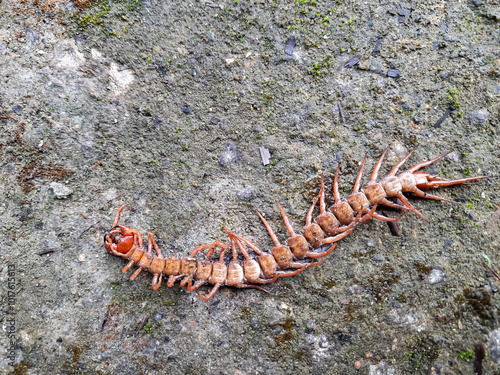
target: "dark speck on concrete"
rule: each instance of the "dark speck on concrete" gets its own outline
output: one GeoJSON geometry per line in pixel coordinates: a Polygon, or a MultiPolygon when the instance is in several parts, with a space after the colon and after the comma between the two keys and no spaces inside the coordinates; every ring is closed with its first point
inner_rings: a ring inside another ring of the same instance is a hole
{"type": "Polygon", "coordinates": [[[225,144],[225,149],[219,161],[219,164],[223,167],[225,167],[233,163],[237,163],[238,161],[238,153],[236,148],[234,144],[230,142],[229,142],[225,144]]]}
{"type": "Polygon", "coordinates": [[[183,107],[182,110],[183,113],[187,115],[191,114],[192,112],[190,108],[188,107],[183,107]]]}
{"type": "Polygon", "coordinates": [[[213,117],[214,118],[211,118],[210,122],[215,125],[219,124],[220,122],[221,121],[217,118],[213,117]]]}

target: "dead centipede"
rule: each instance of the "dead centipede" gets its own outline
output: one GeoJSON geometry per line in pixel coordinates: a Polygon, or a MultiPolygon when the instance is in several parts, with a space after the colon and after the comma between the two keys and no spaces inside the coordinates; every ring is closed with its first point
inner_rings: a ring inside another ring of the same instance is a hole
{"type": "Polygon", "coordinates": [[[335,203],[327,211],[325,200],[324,178],[321,176],[321,188],[308,211],[302,233],[296,233],[283,208],[276,202],[290,237],[282,244],[269,224],[259,212],[256,212],[265,226],[275,246],[268,251],[261,250],[257,245],[225,228],[231,242],[231,258],[225,258],[229,245],[218,241],[214,242],[210,245],[200,245],[193,249],[188,257],[164,257],[153,237],[153,233],[148,232],[148,244],[146,250],[140,231],[118,224],[123,206],[118,210],[110,232],[104,235],[104,246],[109,253],[130,260],[121,272],[125,272],[134,265],[138,267],[129,279],[134,280],[144,269],[153,274],[152,286],[155,291],[160,287],[163,277],[168,277],[167,286],[172,287],[177,280],[181,279],[180,285],[191,292],[206,284],[214,286],[207,295],[196,292],[200,298],[206,301],[210,300],[222,285],[240,288],[253,288],[268,292],[261,285],[275,282],[278,278],[297,275],[307,268],[324,263],[315,259],[326,257],[335,249],[337,242],[348,235],[359,225],[372,218],[385,221],[397,221],[407,211],[411,211],[424,220],[429,221],[408,200],[404,193],[412,193],[421,198],[454,202],[441,197],[428,194],[422,190],[444,186],[459,185],[468,182],[487,178],[490,176],[481,176],[450,180],[419,171],[443,158],[451,152],[445,153],[430,160],[415,164],[405,171],[398,174],[399,169],[406,163],[416,149],[414,149],[392,168],[387,176],[378,181],[378,174],[383,160],[388,149],[386,149],[375,165],[368,183],[361,187],[361,180],[366,162],[366,155],[355,180],[352,194],[343,200],[340,196],[338,182],[340,163],[337,168],[333,183],[333,194],[335,203]],[[377,205],[383,205],[404,211],[397,218],[390,218],[376,214],[377,205]],[[320,215],[313,220],[312,216],[319,200],[320,215]],[[403,205],[393,202],[387,198],[397,198],[403,205]],[[213,258],[217,248],[220,248],[218,257],[213,258]],[[206,250],[205,257],[196,256],[206,250]],[[239,260],[240,253],[243,260],[239,260]]]}

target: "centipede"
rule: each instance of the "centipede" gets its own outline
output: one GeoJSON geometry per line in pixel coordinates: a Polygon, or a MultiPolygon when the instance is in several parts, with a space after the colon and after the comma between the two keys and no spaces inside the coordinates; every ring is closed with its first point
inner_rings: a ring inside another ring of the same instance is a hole
{"type": "Polygon", "coordinates": [[[126,273],[133,265],[137,267],[129,279],[133,281],[144,269],[152,274],[152,289],[159,290],[164,277],[168,287],[173,287],[177,281],[190,292],[195,291],[202,300],[209,301],[222,286],[257,289],[269,293],[263,286],[276,282],[279,278],[295,276],[308,268],[323,264],[326,260],[318,260],[331,254],[339,242],[355,230],[358,226],[372,218],[380,221],[397,222],[408,210],[423,220],[429,222],[417,208],[412,205],[404,193],[410,193],[421,198],[456,203],[450,200],[427,193],[423,190],[462,184],[487,178],[492,176],[478,176],[451,180],[420,171],[448,155],[450,151],[429,160],[415,164],[403,172],[398,173],[399,169],[409,160],[416,148],[412,150],[394,166],[385,177],[379,179],[379,171],[388,149],[387,147],[376,163],[368,182],[361,187],[362,177],[366,163],[365,155],[354,183],[352,193],[345,198],[341,197],[339,189],[340,162],[333,178],[333,205],[327,209],[324,178],[322,174],[320,190],[307,212],[304,227],[299,231],[295,231],[283,208],[276,202],[289,236],[284,242],[280,241],[270,225],[260,212],[256,212],[275,246],[268,250],[263,250],[251,241],[225,227],[231,245],[219,241],[195,247],[187,257],[164,256],[150,231],[147,235],[147,247],[139,230],[119,224],[120,216],[125,206],[119,208],[111,228],[104,236],[104,246],[108,253],[127,259],[128,263],[121,272],[126,273]],[[402,212],[393,219],[376,213],[377,206],[387,206],[402,212]],[[206,295],[197,290],[204,285],[212,286],[206,295]],[[319,202],[319,216],[312,217],[319,202]]]}

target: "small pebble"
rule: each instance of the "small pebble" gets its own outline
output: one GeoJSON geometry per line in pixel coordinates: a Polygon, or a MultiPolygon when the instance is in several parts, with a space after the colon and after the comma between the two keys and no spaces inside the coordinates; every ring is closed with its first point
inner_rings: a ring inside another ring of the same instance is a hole
{"type": "Polygon", "coordinates": [[[387,72],[387,76],[394,78],[398,78],[400,77],[399,70],[395,69],[389,69],[387,72]]]}
{"type": "Polygon", "coordinates": [[[71,188],[67,187],[60,183],[56,182],[51,182],[53,183],[50,183],[49,187],[53,192],[54,196],[59,199],[63,199],[66,198],[74,192],[71,188]]]}
{"type": "Polygon", "coordinates": [[[294,38],[289,38],[286,43],[285,46],[285,53],[288,55],[292,55],[293,53],[296,41],[296,39],[294,38]]]}
{"type": "Polygon", "coordinates": [[[471,125],[480,126],[485,124],[490,114],[488,111],[484,110],[480,110],[472,112],[471,112],[468,117],[469,124],[471,125]]]}
{"type": "Polygon", "coordinates": [[[219,164],[223,167],[225,167],[233,163],[237,163],[238,161],[238,153],[236,149],[235,145],[230,142],[226,143],[225,149],[219,161],[219,164]]]}
{"type": "Polygon", "coordinates": [[[492,361],[498,365],[500,365],[500,330],[496,330],[492,332],[491,331],[490,337],[488,354],[489,352],[489,357],[492,361]]]}
{"type": "Polygon", "coordinates": [[[190,108],[188,107],[184,107],[182,110],[183,113],[187,115],[191,114],[192,112],[190,108]]]}
{"type": "Polygon", "coordinates": [[[377,262],[382,262],[386,259],[382,256],[384,255],[378,254],[374,254],[371,258],[372,261],[377,262]]]}
{"type": "Polygon", "coordinates": [[[451,36],[450,34],[444,34],[443,37],[444,40],[450,42],[457,42],[458,40],[459,39],[455,36],[451,36]]]}
{"type": "Polygon", "coordinates": [[[440,283],[446,280],[446,275],[444,271],[440,268],[436,267],[431,272],[428,279],[430,285],[431,284],[432,285],[440,283]]]}
{"type": "Polygon", "coordinates": [[[22,107],[19,105],[15,105],[12,109],[17,115],[21,115],[23,111],[23,107],[22,107]]]}
{"type": "Polygon", "coordinates": [[[376,43],[372,52],[372,54],[376,54],[380,53],[380,51],[382,44],[383,39],[379,39],[376,43]]]}
{"type": "Polygon", "coordinates": [[[154,318],[155,321],[158,322],[162,320],[164,315],[164,314],[160,312],[156,312],[154,318]]]}
{"type": "Polygon", "coordinates": [[[243,190],[236,191],[236,197],[241,200],[248,201],[252,199],[253,197],[254,192],[253,191],[251,188],[247,188],[243,190]]]}

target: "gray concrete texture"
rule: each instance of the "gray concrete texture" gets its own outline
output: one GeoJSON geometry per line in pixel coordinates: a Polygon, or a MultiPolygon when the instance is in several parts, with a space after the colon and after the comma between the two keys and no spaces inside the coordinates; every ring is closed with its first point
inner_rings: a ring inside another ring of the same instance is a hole
{"type": "Polygon", "coordinates": [[[282,202],[297,231],[303,224],[306,211],[318,191],[321,171],[325,173],[330,205],[332,174],[340,161],[341,194],[347,195],[365,154],[368,158],[367,172],[387,146],[391,146],[381,174],[418,144],[410,163],[425,160],[451,149],[453,153],[426,170],[447,178],[481,175],[499,176],[500,12],[498,2],[486,0],[452,2],[272,1],[104,1],[90,4],[61,1],[1,0],[0,5],[0,206],[2,327],[0,368],[11,374],[470,374],[480,367],[484,374],[499,373],[498,280],[484,264],[499,272],[500,199],[498,178],[434,191],[456,203],[411,199],[431,223],[407,213],[399,222],[401,236],[392,236],[386,224],[372,219],[343,240],[324,264],[267,286],[269,292],[222,288],[209,303],[177,286],[151,291],[151,275],[144,272],[132,283],[120,272],[126,262],[105,252],[101,241],[120,205],[125,204],[122,223],[146,233],[152,231],[166,255],[187,255],[196,245],[228,240],[222,225],[268,249],[273,245],[255,211],[262,211],[283,241],[288,237],[274,201],[282,202]],[[269,166],[263,165],[259,148],[270,150],[269,166]],[[481,360],[481,344],[487,355],[481,360]]]}

